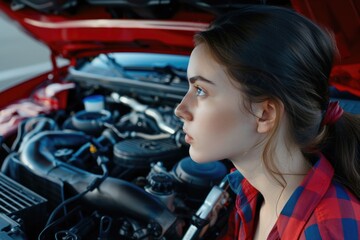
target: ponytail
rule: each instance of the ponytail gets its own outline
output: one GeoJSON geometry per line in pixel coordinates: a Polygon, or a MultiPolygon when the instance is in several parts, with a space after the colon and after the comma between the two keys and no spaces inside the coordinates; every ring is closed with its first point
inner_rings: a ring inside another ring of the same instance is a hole
{"type": "Polygon", "coordinates": [[[360,199],[360,116],[346,112],[333,124],[324,126],[324,133],[322,145],[322,152],[332,165],[335,171],[335,179],[345,186],[350,190],[360,199]]]}

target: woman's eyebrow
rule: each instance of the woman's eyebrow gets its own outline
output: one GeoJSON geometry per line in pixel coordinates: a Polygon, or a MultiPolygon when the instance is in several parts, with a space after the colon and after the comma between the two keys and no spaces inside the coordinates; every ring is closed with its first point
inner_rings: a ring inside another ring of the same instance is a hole
{"type": "Polygon", "coordinates": [[[189,81],[192,85],[193,84],[197,81],[201,81],[209,83],[215,85],[215,84],[214,82],[203,77],[198,75],[199,76],[194,76],[190,78],[189,77],[189,81]]]}

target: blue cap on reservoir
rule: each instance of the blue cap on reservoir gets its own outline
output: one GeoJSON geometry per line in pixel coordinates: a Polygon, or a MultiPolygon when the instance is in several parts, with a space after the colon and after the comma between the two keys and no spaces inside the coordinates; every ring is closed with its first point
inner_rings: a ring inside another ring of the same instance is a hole
{"type": "Polygon", "coordinates": [[[100,111],[104,109],[105,107],[104,100],[104,96],[100,95],[91,95],[93,96],[89,96],[83,99],[84,107],[86,111],[100,111]]]}

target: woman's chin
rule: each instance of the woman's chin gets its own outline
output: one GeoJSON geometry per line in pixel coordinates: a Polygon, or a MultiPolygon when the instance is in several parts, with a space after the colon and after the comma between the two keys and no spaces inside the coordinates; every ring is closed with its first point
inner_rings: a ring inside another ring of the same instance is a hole
{"type": "Polygon", "coordinates": [[[192,147],[190,147],[189,154],[192,160],[197,163],[201,164],[202,163],[207,163],[212,162],[217,160],[219,159],[214,159],[211,157],[205,154],[203,153],[205,152],[199,152],[192,149],[192,147]]]}

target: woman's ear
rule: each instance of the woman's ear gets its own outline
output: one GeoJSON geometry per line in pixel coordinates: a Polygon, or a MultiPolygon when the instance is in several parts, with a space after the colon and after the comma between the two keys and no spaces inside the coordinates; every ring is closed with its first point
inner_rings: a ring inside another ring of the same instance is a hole
{"type": "Polygon", "coordinates": [[[280,117],[284,111],[284,107],[282,103],[278,101],[272,100],[266,100],[262,102],[257,104],[256,109],[257,123],[257,132],[260,133],[267,133],[271,131],[274,127],[276,122],[277,116],[280,117]]]}

